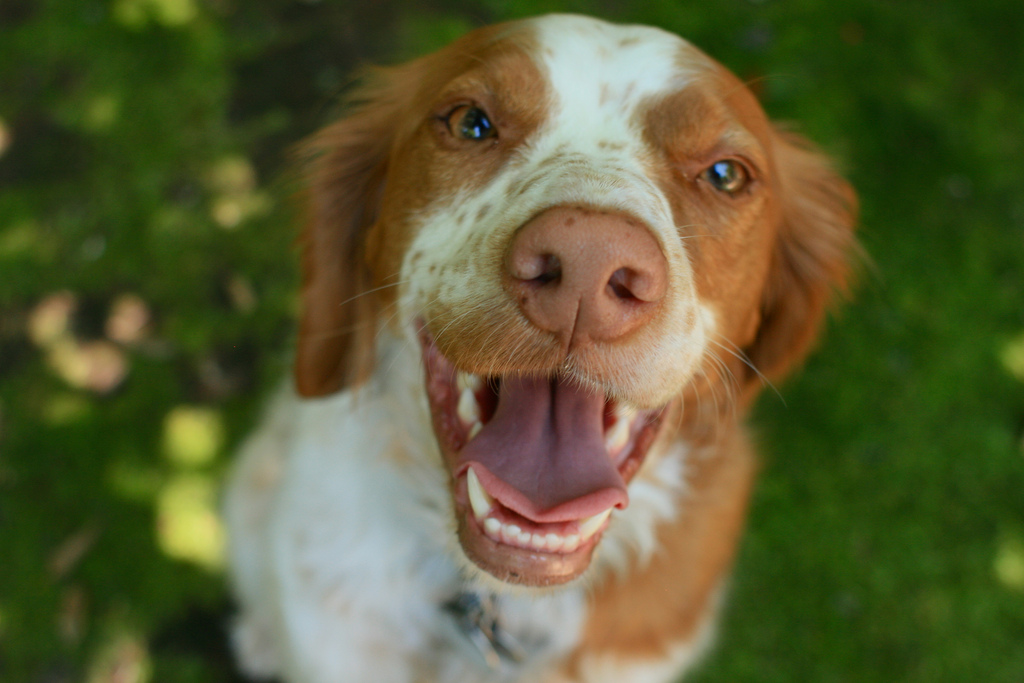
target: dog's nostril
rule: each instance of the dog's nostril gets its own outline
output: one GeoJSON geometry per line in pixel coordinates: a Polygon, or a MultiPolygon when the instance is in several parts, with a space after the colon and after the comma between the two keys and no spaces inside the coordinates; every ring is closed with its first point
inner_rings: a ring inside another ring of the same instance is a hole
{"type": "Polygon", "coordinates": [[[665,293],[666,280],[663,270],[641,266],[637,268],[625,267],[620,268],[613,272],[607,284],[612,296],[624,302],[655,302],[661,299],[665,293]]]}
{"type": "Polygon", "coordinates": [[[608,285],[616,297],[623,300],[631,300],[638,298],[631,288],[631,282],[636,279],[636,274],[625,268],[620,268],[614,272],[609,280],[608,285]]]}
{"type": "Polygon", "coordinates": [[[558,256],[552,253],[543,253],[527,258],[516,259],[512,264],[512,275],[518,280],[543,286],[553,282],[557,283],[562,278],[562,264],[558,256]]]}
{"type": "Polygon", "coordinates": [[[555,254],[545,254],[539,259],[541,262],[541,272],[531,279],[541,285],[559,281],[562,275],[562,265],[560,259],[555,254]]]}

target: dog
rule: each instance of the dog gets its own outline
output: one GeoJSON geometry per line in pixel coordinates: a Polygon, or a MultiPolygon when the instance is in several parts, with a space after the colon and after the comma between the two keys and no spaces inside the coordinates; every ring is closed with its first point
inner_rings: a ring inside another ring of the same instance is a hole
{"type": "Polygon", "coordinates": [[[244,674],[296,683],[669,682],[691,667],[712,640],[756,467],[743,416],[760,388],[783,377],[806,355],[835,292],[845,290],[855,247],[856,197],[850,186],[808,142],[770,122],[745,83],[689,43],[662,30],[567,15],[551,15],[476,29],[442,50],[403,65],[371,72],[351,98],[347,116],[314,136],[301,150],[308,181],[308,219],[302,243],[302,307],[293,380],[242,450],[224,496],[232,583],[239,605],[232,638],[244,674]]]}

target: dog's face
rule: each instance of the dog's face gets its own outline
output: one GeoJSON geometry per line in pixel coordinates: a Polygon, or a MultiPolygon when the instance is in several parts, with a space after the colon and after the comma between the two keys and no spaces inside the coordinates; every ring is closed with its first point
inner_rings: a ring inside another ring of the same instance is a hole
{"type": "Polygon", "coordinates": [[[434,432],[449,478],[461,547],[474,563],[502,581],[537,586],[567,582],[586,571],[612,509],[627,507],[630,481],[693,414],[719,419],[752,396],[761,376],[778,376],[803,355],[817,327],[830,286],[842,284],[853,219],[852,193],[818,156],[772,126],[748,89],[726,69],[681,39],[653,28],[614,26],[581,17],[553,16],[477,30],[440,52],[378,75],[352,115],[313,140],[312,224],[307,235],[305,303],[296,374],[301,393],[316,396],[365,379],[373,365],[373,344],[380,324],[415,330],[421,349],[434,432]]]}

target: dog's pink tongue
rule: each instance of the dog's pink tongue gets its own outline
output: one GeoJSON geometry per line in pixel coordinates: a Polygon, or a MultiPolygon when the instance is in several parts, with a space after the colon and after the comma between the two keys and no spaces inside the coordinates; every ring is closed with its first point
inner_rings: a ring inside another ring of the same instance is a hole
{"type": "Polygon", "coordinates": [[[624,508],[628,502],[626,484],[608,456],[603,439],[604,396],[571,383],[544,377],[507,377],[502,380],[495,415],[462,451],[457,476],[471,465],[487,492],[506,507],[536,522],[547,523],[583,519],[614,506],[624,508]]]}

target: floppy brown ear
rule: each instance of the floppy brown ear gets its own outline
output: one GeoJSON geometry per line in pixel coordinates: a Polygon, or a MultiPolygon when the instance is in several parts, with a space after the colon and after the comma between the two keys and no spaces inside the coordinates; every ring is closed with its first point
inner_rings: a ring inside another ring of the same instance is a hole
{"type": "Polygon", "coordinates": [[[756,339],[747,352],[751,363],[768,379],[780,378],[806,355],[814,340],[832,294],[836,291],[845,292],[850,272],[850,262],[856,249],[853,233],[857,215],[857,199],[851,186],[837,174],[828,161],[799,136],[786,132],[778,132],[774,144],[778,191],[783,215],[762,307],[762,320],[756,339]]]}
{"type": "Polygon", "coordinates": [[[366,259],[366,236],[377,215],[398,119],[410,96],[399,92],[397,81],[382,70],[371,85],[363,88],[352,99],[357,103],[349,116],[317,133],[300,149],[307,177],[306,204],[308,219],[302,239],[302,306],[294,369],[297,391],[304,396],[322,396],[366,380],[373,370],[378,307],[370,293],[373,275],[366,259]]]}

